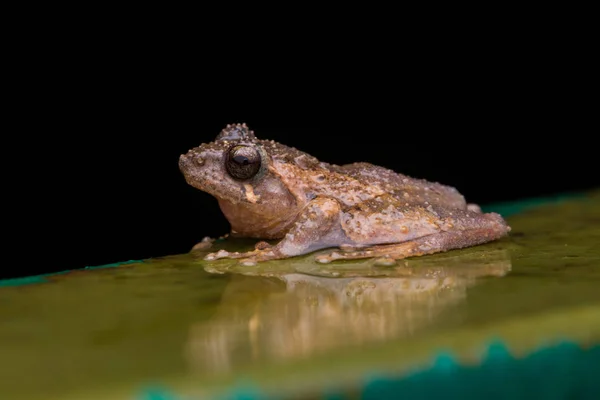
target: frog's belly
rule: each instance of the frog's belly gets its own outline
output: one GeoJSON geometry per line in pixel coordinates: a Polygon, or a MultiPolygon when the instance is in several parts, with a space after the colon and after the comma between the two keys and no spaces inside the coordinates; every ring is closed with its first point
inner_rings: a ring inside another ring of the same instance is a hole
{"type": "Polygon", "coordinates": [[[298,210],[287,204],[283,204],[281,208],[285,213],[275,213],[276,210],[257,208],[251,204],[239,203],[233,203],[219,199],[219,204],[221,209],[231,226],[231,235],[235,237],[244,237],[266,239],[279,239],[285,236],[286,232],[291,228],[297,217],[298,210]]]}

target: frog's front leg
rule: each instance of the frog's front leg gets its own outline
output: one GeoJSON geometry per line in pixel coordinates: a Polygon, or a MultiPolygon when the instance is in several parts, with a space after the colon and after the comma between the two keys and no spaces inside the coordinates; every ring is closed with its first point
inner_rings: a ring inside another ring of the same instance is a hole
{"type": "Polygon", "coordinates": [[[317,197],[309,202],[299,215],[293,226],[277,244],[269,246],[264,242],[259,242],[253,251],[237,253],[232,253],[222,250],[218,252],[209,254],[204,259],[213,260],[221,258],[240,258],[243,265],[252,265],[260,261],[279,259],[305,254],[320,249],[339,245],[341,237],[344,233],[341,228],[339,219],[341,211],[340,206],[336,200],[329,198],[323,198],[317,197]]]}
{"type": "Polygon", "coordinates": [[[506,235],[510,229],[500,215],[495,213],[483,214],[471,213],[472,217],[457,222],[452,229],[431,234],[414,239],[399,243],[374,246],[354,251],[344,252],[335,251],[327,254],[317,256],[316,260],[321,263],[328,263],[336,260],[368,258],[373,257],[394,260],[440,252],[482,244],[497,239],[506,235]]]}

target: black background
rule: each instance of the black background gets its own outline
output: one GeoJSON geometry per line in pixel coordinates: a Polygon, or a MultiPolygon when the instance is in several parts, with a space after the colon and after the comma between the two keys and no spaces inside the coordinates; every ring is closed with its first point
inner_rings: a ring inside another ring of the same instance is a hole
{"type": "Polygon", "coordinates": [[[4,264],[2,277],[14,277],[187,252],[203,236],[220,236],[229,230],[214,198],[187,185],[178,169],[178,155],[203,142],[211,141],[227,123],[246,122],[257,136],[289,144],[330,163],[369,161],[409,175],[455,186],[471,201],[482,204],[589,189],[599,186],[596,144],[597,131],[588,123],[595,112],[587,99],[587,80],[577,66],[568,68],[544,58],[516,56],[502,60],[493,56],[469,58],[437,56],[423,60],[367,59],[368,69],[346,59],[329,66],[317,58],[302,63],[294,59],[252,63],[232,57],[217,61],[197,55],[193,62],[186,56],[159,61],[153,56],[138,58],[108,51],[101,57],[96,54],[81,58],[74,66],[59,59],[58,67],[31,68],[27,83],[15,102],[27,105],[14,134],[22,140],[20,145],[4,146],[4,151],[18,155],[11,171],[18,171],[18,188],[13,191],[20,207],[6,209],[6,218],[21,221],[11,235],[18,243],[14,250],[22,261],[4,264]]]}

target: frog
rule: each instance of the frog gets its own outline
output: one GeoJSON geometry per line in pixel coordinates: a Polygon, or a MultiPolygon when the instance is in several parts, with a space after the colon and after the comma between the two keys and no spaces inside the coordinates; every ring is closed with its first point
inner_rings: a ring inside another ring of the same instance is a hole
{"type": "Polygon", "coordinates": [[[478,205],[466,201],[464,196],[454,187],[405,175],[382,166],[361,162],[339,165],[324,162],[298,149],[271,140],[259,139],[246,123],[227,124],[212,142],[202,144],[179,156],[179,168],[188,184],[215,197],[223,214],[230,224],[230,236],[258,239],[252,250],[237,252],[220,251],[207,254],[204,260],[237,259],[244,265],[255,265],[260,262],[295,257],[319,251],[314,260],[321,263],[369,258],[392,264],[397,260],[483,244],[507,236],[511,229],[502,216],[494,212],[484,213],[478,205]]]}

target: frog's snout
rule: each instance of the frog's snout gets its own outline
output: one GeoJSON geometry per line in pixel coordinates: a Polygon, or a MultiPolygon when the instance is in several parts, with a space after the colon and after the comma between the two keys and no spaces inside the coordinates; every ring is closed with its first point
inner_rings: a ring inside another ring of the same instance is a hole
{"type": "Polygon", "coordinates": [[[188,170],[191,166],[191,161],[188,155],[186,154],[182,154],[179,158],[179,168],[182,172],[188,170]]]}
{"type": "Polygon", "coordinates": [[[180,170],[185,171],[195,167],[201,167],[205,164],[205,160],[198,154],[190,152],[180,155],[179,162],[179,166],[180,170]]]}

